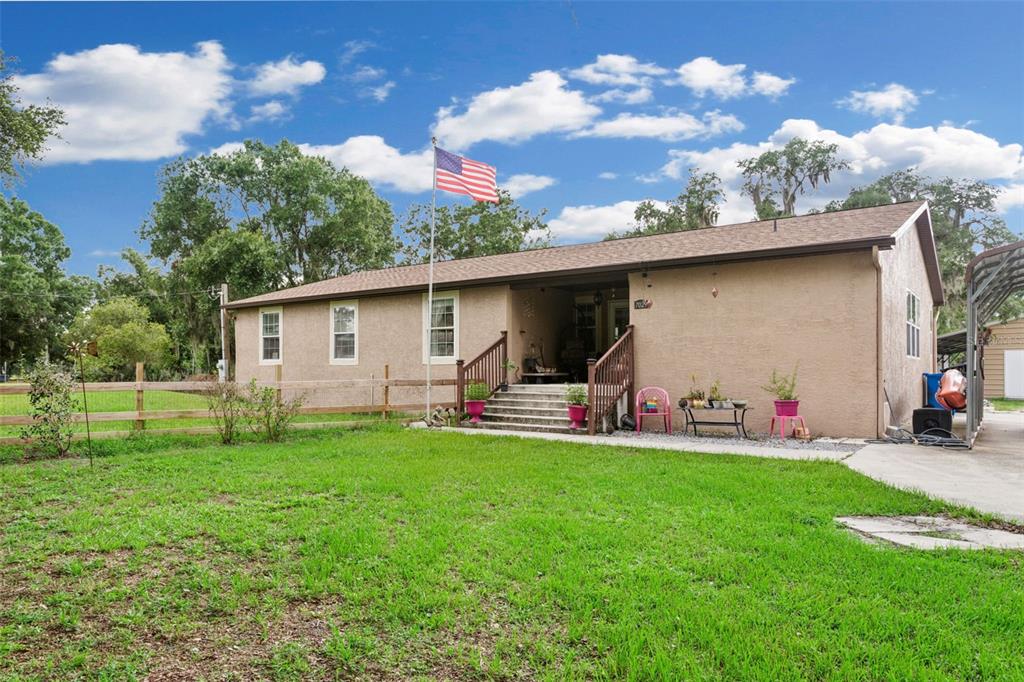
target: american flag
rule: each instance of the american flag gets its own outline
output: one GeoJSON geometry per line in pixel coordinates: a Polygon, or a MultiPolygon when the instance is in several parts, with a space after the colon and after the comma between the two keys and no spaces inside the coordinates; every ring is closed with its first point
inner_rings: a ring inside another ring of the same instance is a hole
{"type": "Polygon", "coordinates": [[[468,195],[477,201],[499,203],[496,185],[496,169],[492,166],[465,158],[435,147],[436,183],[437,188],[454,193],[468,195]]]}

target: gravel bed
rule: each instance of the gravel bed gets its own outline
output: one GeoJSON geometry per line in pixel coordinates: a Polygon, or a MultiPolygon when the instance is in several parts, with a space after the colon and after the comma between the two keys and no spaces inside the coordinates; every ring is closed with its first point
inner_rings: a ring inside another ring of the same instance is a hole
{"type": "Polygon", "coordinates": [[[819,450],[846,452],[855,452],[868,444],[862,439],[844,439],[820,438],[807,441],[789,438],[782,440],[776,437],[771,439],[767,434],[750,434],[749,440],[727,435],[709,435],[695,436],[678,432],[670,434],[653,431],[636,432],[632,430],[615,430],[608,438],[637,439],[657,442],[662,441],[676,443],[706,443],[746,445],[779,448],[819,450]]]}

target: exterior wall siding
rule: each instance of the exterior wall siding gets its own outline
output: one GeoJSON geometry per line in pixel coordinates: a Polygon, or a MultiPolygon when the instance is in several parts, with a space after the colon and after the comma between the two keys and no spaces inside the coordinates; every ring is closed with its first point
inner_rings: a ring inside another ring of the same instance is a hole
{"type": "Polygon", "coordinates": [[[1002,324],[994,325],[990,328],[992,335],[984,350],[984,397],[989,399],[1005,397],[1005,372],[1004,351],[1024,349],[1024,318],[1002,324]]]}
{"type": "Polygon", "coordinates": [[[747,430],[766,432],[774,411],[773,398],[761,389],[774,368],[789,374],[797,364],[800,411],[814,435],[872,437],[877,431],[876,274],[869,251],[650,271],[646,280],[641,273],[630,273],[630,299],[651,299],[650,309],[630,310],[636,336],[636,388],[653,385],[667,389],[673,402],[674,418],[681,428],[685,419],[674,403],[688,393],[694,373],[703,391],[717,378],[726,397],[748,399],[753,410],[747,413],[747,430]]]}
{"type": "MultiPolygon", "coordinates": [[[[423,352],[424,293],[414,293],[340,300],[358,300],[357,365],[331,365],[331,300],[282,305],[282,378],[287,381],[382,378],[385,365],[389,365],[390,377],[397,379],[425,378],[426,368],[423,352]]],[[[459,289],[459,324],[458,357],[470,360],[496,340],[507,324],[508,286],[490,286],[459,289]]],[[[236,357],[235,376],[241,382],[253,378],[269,381],[274,379],[276,370],[273,365],[261,365],[259,361],[259,307],[235,310],[236,357]]],[[[310,404],[371,404],[371,398],[381,402],[380,389],[372,396],[368,387],[316,392],[316,396],[306,396],[310,404]]],[[[419,387],[393,387],[390,392],[391,404],[416,403],[425,399],[425,390],[419,387]]],[[[455,379],[456,364],[439,364],[435,361],[431,372],[435,379],[455,379]]],[[[435,387],[431,395],[434,402],[454,401],[453,387],[435,387]]]]}
{"type": "Polygon", "coordinates": [[[935,318],[935,307],[927,273],[922,256],[921,245],[916,227],[912,226],[899,235],[892,249],[880,252],[882,271],[882,370],[885,405],[882,416],[886,424],[910,428],[913,410],[922,406],[923,400],[922,373],[933,371],[936,365],[934,324],[935,318]],[[906,327],[907,311],[906,295],[909,290],[920,299],[920,357],[910,357],[907,353],[906,327]]]}

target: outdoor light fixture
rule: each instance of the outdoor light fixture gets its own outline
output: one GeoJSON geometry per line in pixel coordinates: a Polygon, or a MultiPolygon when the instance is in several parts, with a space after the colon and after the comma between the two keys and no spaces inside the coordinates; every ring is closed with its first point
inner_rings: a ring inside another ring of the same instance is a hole
{"type": "Polygon", "coordinates": [[[594,295],[593,299],[593,303],[597,306],[599,306],[603,303],[604,299],[602,292],[599,289],[594,295]]]}

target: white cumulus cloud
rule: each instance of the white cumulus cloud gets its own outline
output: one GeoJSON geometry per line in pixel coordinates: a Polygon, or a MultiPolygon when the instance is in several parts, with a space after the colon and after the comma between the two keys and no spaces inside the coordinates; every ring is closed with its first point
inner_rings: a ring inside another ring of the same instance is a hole
{"type": "MultiPolygon", "coordinates": [[[[609,205],[585,205],[564,207],[556,218],[549,221],[549,227],[555,239],[565,242],[578,242],[599,240],[614,231],[619,232],[635,227],[634,212],[641,201],[625,200],[609,205]]],[[[657,205],[664,207],[664,202],[653,202],[657,205]]]]}
{"type": "Polygon", "coordinates": [[[615,88],[591,97],[591,101],[604,103],[611,102],[620,102],[623,104],[640,104],[648,102],[653,99],[653,92],[651,88],[647,87],[640,87],[632,89],[615,88]]]}
{"type": "Polygon", "coordinates": [[[186,150],[185,136],[201,133],[207,120],[228,116],[230,108],[228,99],[231,91],[230,63],[218,41],[198,43],[194,52],[145,52],[131,44],[108,44],[70,54],[59,54],[50,61],[41,73],[15,76],[14,82],[26,104],[45,104],[48,100],[65,111],[68,125],[61,131],[62,140],[51,140],[45,162],[86,162],[98,160],[152,160],[180,154],[186,150]]]}
{"type": "Polygon", "coordinates": [[[838,101],[838,105],[855,112],[866,113],[878,118],[890,117],[896,123],[902,123],[906,115],[915,109],[919,102],[919,96],[912,89],[897,83],[891,83],[879,90],[857,91],[851,91],[850,95],[838,101]]]}
{"type": "Polygon", "coordinates": [[[354,82],[363,82],[382,79],[387,73],[386,69],[382,68],[378,68],[366,65],[362,65],[349,74],[345,76],[346,79],[354,82]]]}
{"type": "Polygon", "coordinates": [[[640,86],[649,84],[653,76],[659,76],[667,74],[668,70],[653,63],[642,63],[636,58],[630,55],[616,54],[604,54],[598,56],[594,62],[569,71],[569,77],[596,85],[627,86],[640,86]]]}
{"type": "Polygon", "coordinates": [[[766,96],[772,98],[777,98],[782,95],[786,94],[789,88],[796,82],[795,78],[786,79],[766,72],[755,72],[751,82],[751,88],[754,93],[766,96]]]}
{"type": "Polygon", "coordinates": [[[300,62],[289,56],[277,62],[268,62],[259,66],[254,77],[249,81],[248,86],[251,93],[258,96],[281,94],[295,95],[302,87],[319,83],[326,76],[326,70],[322,63],[311,60],[300,62]]]}
{"type": "Polygon", "coordinates": [[[498,88],[475,95],[464,108],[452,106],[439,109],[433,131],[444,146],[457,150],[465,149],[478,142],[487,140],[510,143],[521,142],[544,133],[573,131],[585,126],[601,113],[600,108],[588,102],[582,93],[568,88],[566,80],[553,71],[541,71],[532,74],[526,82],[508,87],[498,88]]]}
{"type": "Polygon", "coordinates": [[[394,81],[389,81],[375,86],[369,86],[359,91],[359,97],[372,99],[378,102],[382,102],[386,101],[396,84],[394,81]]]}
{"type": "Polygon", "coordinates": [[[339,167],[346,167],[357,175],[365,178],[373,184],[386,186],[403,192],[416,193],[431,190],[433,165],[432,149],[428,148],[421,151],[405,153],[387,144],[382,137],[374,135],[363,135],[349,138],[344,143],[333,145],[321,145],[301,144],[297,146],[306,154],[325,157],[339,167]]]}
{"type": "MultiPolygon", "coordinates": [[[[703,150],[678,149],[669,151],[669,160],[661,169],[662,178],[683,179],[689,167],[716,172],[726,186],[731,221],[754,216],[748,199],[739,197],[738,190],[742,181],[737,162],[780,147],[794,137],[837,144],[839,156],[851,162],[851,170],[834,175],[830,184],[797,201],[800,212],[823,206],[829,200],[845,197],[852,187],[869,184],[882,175],[912,166],[925,175],[938,178],[944,176],[978,178],[993,181],[1013,181],[1024,177],[1024,146],[1017,143],[1001,144],[998,140],[968,129],[946,126],[914,128],[885,123],[848,135],[822,127],[813,120],[788,119],[765,140],[754,144],[740,143],[703,150]]],[[[1001,201],[1003,205],[1013,204],[1011,194],[1001,201]]]]}
{"type": "Polygon", "coordinates": [[[1020,208],[1024,207],[1024,183],[1011,183],[1001,188],[1000,193],[996,200],[996,208],[1001,212],[1005,212],[1013,208],[1020,208]]]}
{"type": "Polygon", "coordinates": [[[676,69],[677,78],[666,81],[672,84],[681,84],[691,89],[696,96],[701,97],[710,94],[720,99],[730,99],[755,94],[776,98],[786,93],[796,79],[787,79],[762,71],[755,72],[750,80],[745,74],[746,64],[722,64],[711,57],[701,56],[683,64],[676,69]]]}
{"type": "Polygon", "coordinates": [[[661,115],[654,115],[623,113],[613,119],[597,122],[590,128],[573,133],[572,137],[639,138],[653,138],[665,141],[676,141],[701,137],[708,137],[729,132],[738,132],[744,129],[742,122],[731,114],[721,114],[718,110],[706,112],[701,119],[684,112],[671,111],[661,115]]]}
{"type": "Polygon", "coordinates": [[[253,122],[266,121],[278,121],[290,118],[290,110],[289,106],[278,100],[271,100],[262,104],[251,106],[249,120],[253,122]]]}
{"type": "Polygon", "coordinates": [[[527,174],[516,174],[498,183],[499,188],[507,190],[513,198],[519,198],[529,193],[541,190],[556,184],[556,179],[550,176],[527,174]]]}

